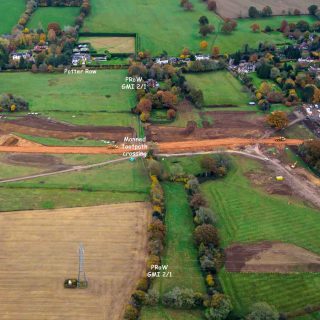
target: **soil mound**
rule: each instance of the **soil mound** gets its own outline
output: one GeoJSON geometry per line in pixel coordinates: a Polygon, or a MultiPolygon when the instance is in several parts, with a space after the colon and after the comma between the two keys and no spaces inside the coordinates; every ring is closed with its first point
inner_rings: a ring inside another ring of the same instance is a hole
{"type": "Polygon", "coordinates": [[[248,273],[252,272],[259,273],[282,273],[305,272],[320,272],[320,256],[310,251],[292,244],[275,242],[260,242],[262,243],[248,244],[235,244],[226,249],[226,269],[230,272],[244,272],[248,273]]]}
{"type": "Polygon", "coordinates": [[[32,146],[39,145],[40,147],[40,144],[30,141],[14,135],[12,134],[8,134],[10,135],[4,135],[0,137],[0,146],[32,146]]]}

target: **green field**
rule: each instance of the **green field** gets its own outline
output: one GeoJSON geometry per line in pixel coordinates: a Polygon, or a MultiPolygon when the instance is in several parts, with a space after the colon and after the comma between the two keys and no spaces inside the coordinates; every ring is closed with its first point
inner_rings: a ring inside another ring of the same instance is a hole
{"type": "MultiPolygon", "coordinates": [[[[226,247],[233,243],[251,243],[265,240],[274,241],[280,241],[294,244],[320,254],[320,239],[318,235],[320,231],[320,218],[319,211],[307,207],[296,199],[279,196],[271,196],[252,186],[244,175],[248,170],[262,170],[258,162],[241,158],[234,158],[235,166],[225,179],[203,184],[202,189],[207,199],[219,218],[219,227],[222,246],[226,247]]],[[[302,307],[319,302],[320,296],[320,274],[313,274],[278,275],[262,274],[239,274],[235,273],[229,274],[224,271],[219,274],[225,292],[230,295],[237,312],[245,314],[252,303],[259,301],[265,301],[275,305],[280,311],[293,311],[302,307]]]]}
{"type": "Polygon", "coordinates": [[[140,201],[148,201],[148,195],[144,193],[124,192],[102,191],[95,192],[69,189],[70,190],[58,189],[52,190],[48,189],[16,188],[0,187],[0,211],[13,211],[26,210],[47,209],[73,207],[94,206],[105,204],[120,203],[140,201]]]}
{"type": "Polygon", "coordinates": [[[257,47],[260,42],[273,42],[278,44],[291,41],[284,38],[280,32],[262,33],[253,33],[250,28],[253,23],[257,22],[263,30],[267,25],[277,29],[284,18],[290,22],[296,22],[303,19],[311,23],[316,21],[314,17],[309,16],[297,17],[291,16],[266,18],[260,19],[238,19],[238,29],[230,35],[223,34],[219,31],[221,27],[221,19],[217,16],[207,10],[204,4],[196,0],[191,0],[194,6],[194,11],[186,12],[180,7],[179,2],[168,0],[164,0],[160,2],[141,0],[132,1],[128,0],[121,1],[111,0],[107,3],[103,0],[95,0],[92,4],[92,13],[85,21],[83,30],[93,32],[115,32],[128,33],[133,32],[139,34],[141,41],[141,50],[148,50],[155,55],[160,53],[165,50],[172,55],[176,55],[181,52],[182,48],[187,47],[195,52],[199,51],[199,42],[203,39],[199,34],[199,27],[198,20],[200,16],[205,15],[209,18],[210,22],[215,25],[216,33],[207,37],[206,40],[209,43],[208,50],[213,46],[219,46],[222,53],[232,53],[242,48],[244,44],[248,44],[252,47],[257,47]]]}
{"type": "MultiPolygon", "coordinates": [[[[96,205],[112,203],[138,201],[147,201],[149,194],[149,181],[144,169],[141,161],[133,162],[125,161],[120,163],[107,165],[101,167],[78,172],[69,173],[0,185],[0,211],[22,210],[33,209],[71,207],[96,205]]],[[[79,155],[58,155],[64,164],[75,165],[87,165],[107,161],[116,158],[116,156],[107,156],[99,155],[95,156],[79,155]]],[[[10,173],[10,165],[5,164],[0,173],[6,178],[17,177],[35,173],[32,168],[26,165],[17,166],[18,173],[14,174],[10,173]]]]}
{"type": "Polygon", "coordinates": [[[204,279],[201,273],[197,258],[197,250],[192,237],[194,226],[192,214],[187,201],[186,193],[182,184],[168,183],[164,183],[164,188],[166,199],[166,206],[167,210],[166,217],[167,234],[166,241],[166,247],[161,264],[169,266],[167,270],[172,272],[172,278],[160,278],[155,281],[153,288],[159,290],[161,295],[177,286],[183,288],[190,288],[196,291],[204,293],[205,291],[204,279]]]}
{"type": "Polygon", "coordinates": [[[219,277],[225,292],[231,297],[235,311],[241,314],[247,313],[251,305],[256,302],[263,301],[275,306],[279,311],[284,312],[293,311],[304,308],[308,306],[318,306],[320,297],[320,274],[289,274],[285,275],[279,274],[252,274],[230,273],[221,270],[219,277]]]}
{"type": "Polygon", "coordinates": [[[69,189],[116,192],[123,192],[148,193],[149,187],[149,182],[142,165],[142,161],[136,161],[134,163],[127,161],[104,166],[104,167],[92,169],[81,172],[68,173],[60,175],[42,178],[38,178],[22,182],[10,183],[9,186],[17,187],[30,188],[62,189],[69,189]]]}
{"type": "Polygon", "coordinates": [[[25,1],[23,0],[1,0],[0,3],[0,12],[1,16],[0,23],[0,35],[1,35],[5,33],[11,33],[12,28],[17,24],[20,17],[23,12],[24,12],[25,8],[25,1]]]}
{"type": "Polygon", "coordinates": [[[165,50],[170,54],[175,55],[181,52],[184,47],[188,47],[194,51],[199,51],[199,44],[202,39],[199,33],[199,25],[198,20],[200,16],[207,15],[211,22],[215,24],[219,21],[218,17],[208,12],[204,4],[197,0],[191,0],[194,6],[194,10],[189,12],[184,11],[180,6],[179,1],[166,0],[160,1],[134,0],[136,1],[126,0],[121,1],[113,0],[108,1],[102,0],[96,0],[92,2],[92,12],[89,17],[85,19],[85,24],[82,30],[93,32],[109,32],[132,33],[138,33],[141,40],[141,50],[149,50],[154,55],[159,54],[165,50]]]}
{"type": "Polygon", "coordinates": [[[250,48],[256,48],[260,43],[266,42],[278,44],[287,43],[291,43],[291,41],[284,37],[282,33],[275,31],[270,33],[266,33],[260,32],[255,33],[251,30],[250,26],[255,23],[258,23],[263,30],[268,25],[274,29],[279,28],[282,20],[286,20],[290,23],[291,22],[297,22],[301,20],[304,20],[310,23],[316,22],[315,18],[311,16],[303,16],[299,17],[295,16],[277,16],[275,17],[255,19],[237,19],[238,25],[236,30],[232,34],[228,35],[222,33],[218,33],[218,37],[215,39],[212,35],[210,38],[209,45],[212,45],[220,47],[222,53],[233,53],[237,51],[242,49],[245,44],[249,44],[250,48]]]}
{"type": "Polygon", "coordinates": [[[204,101],[205,105],[218,105],[225,104],[242,105],[246,104],[250,101],[248,94],[242,91],[242,86],[240,82],[232,76],[230,72],[224,71],[215,72],[196,74],[187,74],[186,78],[189,84],[190,84],[194,87],[202,90],[204,95],[204,101]]]}
{"type": "Polygon", "coordinates": [[[83,138],[71,139],[63,139],[52,138],[33,136],[22,134],[18,134],[19,136],[28,140],[31,141],[44,145],[49,146],[106,146],[106,144],[100,140],[92,140],[82,137],[83,138]]]}
{"type": "Polygon", "coordinates": [[[55,171],[61,170],[61,166],[68,166],[89,165],[104,162],[118,158],[118,155],[78,155],[74,154],[56,155],[47,155],[48,158],[55,160],[57,164],[43,163],[43,166],[39,166],[37,161],[32,163],[31,159],[27,157],[24,162],[19,163],[12,160],[14,155],[10,154],[2,153],[0,156],[0,180],[22,177],[42,173],[40,172],[55,171]]]}
{"type": "Polygon", "coordinates": [[[69,112],[65,112],[62,111],[58,112],[42,112],[41,115],[48,117],[53,118],[57,120],[69,123],[76,125],[81,125],[104,126],[114,126],[114,125],[127,127],[138,128],[138,118],[130,112],[69,112]]]}
{"type": "Polygon", "coordinates": [[[204,318],[201,311],[195,310],[180,310],[168,309],[161,306],[157,306],[159,307],[145,307],[142,309],[141,316],[141,320],[175,320],[200,320],[204,319],[204,318]]]}
{"type": "Polygon", "coordinates": [[[223,247],[238,242],[252,242],[265,240],[276,241],[281,241],[295,244],[315,252],[320,253],[320,239],[317,235],[320,231],[320,215],[318,211],[305,206],[293,198],[267,195],[263,191],[253,187],[244,175],[248,170],[261,170],[259,163],[254,161],[240,158],[236,160],[237,166],[231,171],[226,179],[203,184],[202,188],[211,205],[220,217],[219,221],[220,233],[223,247]],[[291,204],[287,204],[289,200],[291,204]]]}
{"type": "Polygon", "coordinates": [[[6,159],[6,154],[0,154],[0,180],[13,178],[22,176],[35,174],[40,172],[44,170],[43,169],[35,167],[24,165],[18,165],[9,163],[6,159]]]}
{"type": "Polygon", "coordinates": [[[29,102],[31,110],[40,112],[49,111],[89,112],[96,111],[116,112],[123,111],[129,111],[134,106],[135,100],[135,93],[130,90],[121,90],[121,85],[125,80],[127,74],[127,70],[109,70],[105,71],[99,71],[94,75],[83,74],[79,75],[55,74],[40,74],[24,73],[0,74],[0,93],[11,93],[22,97],[29,102]]]}
{"type": "Polygon", "coordinates": [[[36,29],[42,26],[46,30],[49,23],[53,23],[54,22],[59,23],[62,29],[66,26],[73,26],[75,19],[79,14],[81,8],[75,7],[44,7],[42,8],[38,8],[33,14],[27,25],[28,28],[36,29]]]}

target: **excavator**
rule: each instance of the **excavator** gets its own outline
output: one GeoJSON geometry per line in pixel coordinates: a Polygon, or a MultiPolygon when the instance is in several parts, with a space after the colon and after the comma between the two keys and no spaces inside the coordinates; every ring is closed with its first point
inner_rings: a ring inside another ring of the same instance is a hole
{"type": "Polygon", "coordinates": [[[294,169],[298,166],[297,165],[298,162],[297,161],[289,166],[293,169],[294,169]]]}

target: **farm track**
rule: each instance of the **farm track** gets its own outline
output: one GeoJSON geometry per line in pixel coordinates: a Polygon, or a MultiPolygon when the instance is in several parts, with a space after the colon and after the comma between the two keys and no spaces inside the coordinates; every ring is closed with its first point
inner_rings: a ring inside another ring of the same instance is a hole
{"type": "MultiPolygon", "coordinates": [[[[233,138],[227,138],[225,139],[203,140],[198,140],[178,142],[173,142],[159,143],[157,146],[157,152],[167,153],[176,152],[174,153],[185,152],[210,151],[211,149],[227,147],[232,147],[261,144],[263,145],[284,146],[288,145],[295,146],[302,144],[304,140],[296,139],[288,139],[284,142],[275,141],[273,138],[259,139],[233,138]]],[[[0,152],[19,153],[37,153],[60,154],[122,154],[129,151],[123,148],[115,149],[109,149],[105,147],[70,147],[48,146],[0,146],[0,152]]]]}

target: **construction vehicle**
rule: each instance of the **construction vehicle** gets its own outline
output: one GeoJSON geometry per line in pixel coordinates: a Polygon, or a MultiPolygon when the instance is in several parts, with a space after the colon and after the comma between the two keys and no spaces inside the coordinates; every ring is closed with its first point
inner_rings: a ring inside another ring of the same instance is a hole
{"type": "Polygon", "coordinates": [[[297,162],[298,164],[297,160],[295,163],[290,165],[291,168],[294,169],[297,167],[297,162]]]}
{"type": "Polygon", "coordinates": [[[276,137],[275,140],[277,142],[281,142],[286,141],[286,138],[282,136],[280,137],[276,137]]]}

